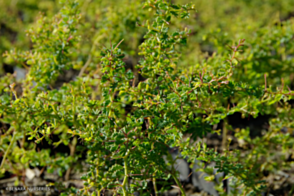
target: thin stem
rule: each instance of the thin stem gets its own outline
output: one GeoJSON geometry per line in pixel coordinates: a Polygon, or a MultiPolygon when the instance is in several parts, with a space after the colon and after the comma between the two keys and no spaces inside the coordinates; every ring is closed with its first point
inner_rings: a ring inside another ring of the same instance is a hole
{"type": "Polygon", "coordinates": [[[23,185],[28,192],[29,196],[33,196],[31,192],[25,182],[24,178],[22,176],[21,180],[23,184],[23,185]]]}
{"type": "Polygon", "coordinates": [[[4,164],[6,158],[11,148],[15,141],[17,132],[18,131],[14,130],[12,139],[9,146],[8,147],[6,151],[2,160],[2,162],[0,166],[0,170],[1,170],[4,164]]]}
{"type": "Polygon", "coordinates": [[[222,150],[225,151],[226,150],[226,146],[227,134],[228,130],[227,129],[227,118],[225,118],[224,121],[223,127],[222,142],[222,150]]]}
{"type": "Polygon", "coordinates": [[[152,180],[154,188],[155,194],[155,196],[159,195],[157,194],[158,192],[156,184],[156,181],[155,174],[153,174],[152,180]]]}
{"type": "MultiPolygon", "coordinates": [[[[99,172],[100,158],[100,151],[98,151],[98,158],[96,166],[96,173],[95,180],[97,180],[98,175],[99,177],[99,172]]],[[[101,194],[101,189],[97,190],[97,196],[100,196],[101,194]]]]}
{"type": "Polygon", "coordinates": [[[128,171],[129,173],[128,168],[128,161],[127,163],[129,153],[130,153],[129,149],[124,157],[124,162],[125,168],[124,166],[125,172],[125,174],[122,186],[123,192],[123,196],[128,196],[128,194],[126,188],[128,185],[128,171]]]}
{"type": "Polygon", "coordinates": [[[266,74],[264,74],[265,84],[265,92],[267,89],[267,79],[266,81],[267,77],[266,79],[266,74]]]}
{"type": "MultiPolygon", "coordinates": [[[[179,188],[181,192],[182,196],[186,196],[185,192],[180,182],[177,178],[177,177],[174,173],[173,171],[171,174],[179,188]]],[[[174,168],[173,169],[174,171],[174,168]]]]}
{"type": "Polygon", "coordinates": [[[80,71],[80,74],[79,72],[78,77],[81,77],[86,69],[90,64],[92,60],[92,53],[95,49],[96,48],[96,44],[97,44],[99,40],[103,38],[103,36],[98,36],[94,41],[94,42],[90,51],[90,53],[86,62],[80,71]]]}
{"type": "MultiPolygon", "coordinates": [[[[76,148],[77,139],[75,136],[72,142],[72,144],[69,144],[70,152],[70,156],[73,157],[74,157],[75,152],[76,148]]],[[[70,177],[70,172],[71,174],[72,167],[69,167],[67,171],[66,172],[65,177],[65,181],[68,181],[70,177]]]]}

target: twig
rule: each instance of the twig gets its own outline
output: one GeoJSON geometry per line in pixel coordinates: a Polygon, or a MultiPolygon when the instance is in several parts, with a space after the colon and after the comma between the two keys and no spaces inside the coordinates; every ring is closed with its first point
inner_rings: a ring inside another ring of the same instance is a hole
{"type": "Polygon", "coordinates": [[[92,57],[91,53],[94,51],[97,43],[102,37],[100,36],[98,36],[95,40],[90,51],[90,53],[87,60],[85,64],[82,68],[79,74],[78,73],[78,77],[81,77],[86,69],[89,65],[91,63],[92,57]]]}
{"type": "Polygon", "coordinates": [[[264,74],[265,84],[265,92],[267,89],[267,85],[266,74],[264,74]]]}
{"type": "MultiPolygon", "coordinates": [[[[70,152],[70,156],[73,157],[75,153],[76,145],[77,144],[73,141],[76,139],[75,136],[72,142],[72,144],[69,144],[70,152]]],[[[65,177],[65,181],[68,181],[70,176],[71,168],[70,166],[66,172],[65,177]]]]}
{"type": "Polygon", "coordinates": [[[18,131],[14,130],[12,139],[9,146],[8,147],[4,155],[0,166],[0,170],[1,170],[4,164],[6,158],[12,146],[13,145],[16,138],[16,132],[18,131]]]}
{"type": "Polygon", "coordinates": [[[116,49],[124,40],[123,38],[116,46],[114,49],[116,49]]]}

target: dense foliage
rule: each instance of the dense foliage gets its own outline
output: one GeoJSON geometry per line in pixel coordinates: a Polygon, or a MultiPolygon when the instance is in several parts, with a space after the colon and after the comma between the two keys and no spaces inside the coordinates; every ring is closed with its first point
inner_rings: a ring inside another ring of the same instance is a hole
{"type": "MultiPolygon", "coordinates": [[[[234,179],[237,192],[227,193],[221,183],[217,189],[221,195],[256,194],[267,189],[267,183],[263,180],[262,171],[274,172],[278,169],[287,169],[293,167],[293,115],[293,47],[294,26],[290,8],[294,4],[292,0],[242,1],[229,0],[206,1],[194,0],[192,4],[182,0],[171,1],[159,0],[139,1],[135,0],[105,1],[88,1],[60,0],[60,4],[53,1],[1,1],[0,39],[4,41],[0,48],[4,58],[0,62],[3,69],[0,85],[1,149],[1,175],[8,171],[21,177],[25,169],[31,167],[46,167],[48,172],[58,171],[59,175],[67,178],[72,170],[78,168],[84,154],[91,167],[82,178],[85,182],[83,190],[63,189],[63,195],[98,195],[105,189],[124,195],[140,192],[149,196],[147,184],[151,180],[157,193],[162,192],[170,187],[156,188],[161,179],[167,180],[172,178],[184,196],[185,192],[173,164],[174,160],[168,152],[169,147],[178,147],[185,158],[192,162],[196,159],[209,163],[214,162],[218,171],[226,174],[225,178],[234,179]],[[261,131],[247,128],[234,128],[229,121],[229,117],[237,113],[244,118],[255,118],[269,115],[269,126],[261,131]],[[210,149],[203,138],[210,132],[223,133],[222,149],[210,149]],[[70,149],[69,153],[53,154],[50,148],[37,148],[45,141],[52,147],[64,146],[70,149]],[[26,69],[26,78],[17,79],[15,74],[6,73],[14,66],[26,69]],[[239,150],[230,148],[229,130],[242,144],[239,150]],[[61,80],[70,70],[73,75],[66,81],[61,80]]],[[[208,175],[207,180],[214,180],[211,167],[202,168],[208,175]]]]}

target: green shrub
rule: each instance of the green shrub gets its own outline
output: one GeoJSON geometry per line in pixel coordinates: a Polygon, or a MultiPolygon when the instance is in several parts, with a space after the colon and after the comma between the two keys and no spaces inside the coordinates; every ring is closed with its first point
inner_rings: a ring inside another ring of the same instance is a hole
{"type": "MultiPolygon", "coordinates": [[[[293,112],[289,101],[293,99],[293,92],[286,87],[293,82],[289,74],[292,70],[293,59],[289,56],[293,51],[291,40],[293,36],[292,19],[268,27],[263,25],[270,23],[267,17],[263,17],[260,24],[255,24],[259,29],[250,28],[250,35],[244,36],[248,41],[242,40],[227,49],[226,44],[233,42],[228,35],[232,35],[245,28],[247,20],[235,29],[226,28],[210,33],[206,29],[222,27],[223,23],[212,23],[203,31],[199,28],[203,43],[196,45],[200,35],[193,36],[190,30],[184,27],[183,21],[195,13],[196,4],[177,4],[161,0],[144,1],[143,5],[135,0],[132,5],[122,0],[115,6],[113,1],[105,2],[99,1],[91,8],[92,2],[86,1],[79,5],[76,1],[62,0],[60,11],[52,17],[41,15],[28,33],[33,45],[31,51],[12,50],[4,54],[6,63],[14,62],[19,66],[27,68],[28,74],[24,80],[18,81],[10,73],[1,78],[0,88],[1,96],[0,108],[1,122],[11,125],[1,136],[1,149],[4,153],[0,168],[2,173],[8,171],[21,175],[21,171],[30,166],[46,166],[48,171],[58,170],[60,177],[69,170],[80,157],[81,152],[87,152],[87,161],[91,166],[86,175],[81,178],[85,181],[83,190],[69,189],[63,194],[82,195],[97,194],[106,189],[128,196],[136,191],[142,192],[147,189],[147,183],[151,178],[156,188],[157,180],[173,178],[184,196],[185,194],[168,151],[168,147],[179,147],[183,155],[191,162],[196,159],[208,162],[215,162],[218,172],[226,172],[226,178],[236,178],[236,187],[243,186],[243,193],[257,194],[265,188],[265,182],[261,180],[260,171],[292,166],[284,164],[271,154],[271,150],[285,150],[280,156],[283,160],[293,144],[290,134],[280,133],[282,127],[294,128],[290,117],[285,117],[293,112]],[[246,157],[237,150],[230,151],[226,139],[227,130],[232,128],[227,124],[228,116],[238,112],[245,116],[272,115],[269,129],[262,137],[249,138],[249,129],[236,130],[235,137],[254,147],[246,151],[246,157]],[[206,143],[198,140],[205,137],[207,133],[214,131],[212,127],[225,121],[223,130],[224,142],[220,153],[215,149],[208,149],[206,143]],[[59,154],[52,156],[47,148],[36,153],[36,145],[31,140],[38,144],[44,140],[55,146],[62,145],[69,146],[71,150],[69,155],[59,154]],[[199,64],[191,66],[188,60],[193,58],[193,52],[188,52],[189,46],[202,47],[206,45],[217,49],[217,53],[203,60],[203,53],[191,62],[199,64]],[[79,70],[78,77],[56,89],[52,88],[61,74],[68,69],[79,70]],[[126,58],[131,58],[132,67],[125,67],[126,58]],[[76,151],[82,145],[77,143],[77,139],[83,141],[84,150],[76,151]],[[59,141],[54,143],[51,139],[52,135],[58,135],[59,141]],[[107,10],[97,8],[109,6],[107,10]],[[168,163],[163,159],[167,156],[168,163]],[[106,17],[102,20],[96,18],[106,17]]],[[[203,168],[209,175],[206,180],[214,180],[211,168],[203,168]]],[[[236,3],[230,0],[231,6],[244,7],[247,2],[236,3]]],[[[229,6],[221,8],[230,12],[229,6]]],[[[265,5],[272,9],[271,2],[265,5]]],[[[157,192],[162,192],[168,187],[164,187],[157,192]]],[[[220,193],[225,195],[224,191],[219,189],[220,193]]],[[[254,19],[248,18],[250,24],[254,19]]]]}

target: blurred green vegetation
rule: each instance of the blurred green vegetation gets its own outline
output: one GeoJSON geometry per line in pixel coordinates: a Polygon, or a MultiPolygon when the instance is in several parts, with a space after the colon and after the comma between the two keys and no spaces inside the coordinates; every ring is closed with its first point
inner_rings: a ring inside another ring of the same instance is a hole
{"type": "MultiPolygon", "coordinates": [[[[229,46],[236,45],[239,39],[245,39],[245,46],[240,53],[239,63],[234,70],[233,79],[236,83],[249,83],[253,89],[258,87],[269,88],[273,91],[278,91],[282,89],[294,89],[294,67],[294,21],[293,0],[173,0],[174,4],[192,3],[196,5],[196,12],[191,12],[189,20],[171,20],[171,31],[187,29],[191,30],[187,45],[175,48],[182,53],[176,68],[189,77],[194,76],[200,72],[220,76],[228,71],[228,64],[226,60],[231,52],[229,46]]],[[[93,76],[100,71],[101,50],[105,46],[109,47],[121,43],[120,47],[127,55],[124,60],[133,71],[137,73],[135,66],[139,62],[138,47],[144,40],[144,35],[148,30],[139,26],[155,14],[141,8],[143,0],[79,0],[81,17],[74,29],[76,45],[69,50],[67,61],[70,65],[58,71],[49,83],[53,86],[62,72],[70,68],[75,70],[81,76],[93,76]]],[[[53,33],[55,26],[50,26],[52,17],[59,11],[61,7],[57,0],[0,0],[0,53],[11,53],[5,58],[0,58],[1,89],[1,93],[5,86],[15,80],[4,71],[16,66],[30,70],[32,62],[21,52],[48,47],[42,43],[33,43],[27,35],[38,36],[40,32],[44,35],[53,33]],[[48,19],[45,27],[40,24],[44,19],[48,19]]],[[[284,126],[293,131],[294,126],[292,117],[293,113],[293,107],[290,102],[283,105],[283,96],[279,97],[281,103],[267,104],[262,107],[253,105],[252,110],[249,114],[255,117],[266,114],[271,115],[269,131],[262,137],[251,139],[247,129],[236,130],[236,137],[252,147],[246,159],[238,156],[238,161],[242,161],[248,165],[254,165],[256,171],[268,170],[273,171],[278,169],[291,167],[288,163],[283,163],[287,155],[293,152],[293,138],[279,132],[284,126]],[[280,150],[284,153],[281,159],[272,156],[270,150],[280,150]],[[264,151],[265,147],[270,151],[264,151]]],[[[41,166],[48,164],[55,168],[61,167],[63,172],[70,167],[73,161],[65,158],[60,160],[64,165],[43,162],[50,156],[47,151],[40,157],[34,155],[30,151],[24,152],[15,149],[15,156],[11,160],[17,160],[21,154],[25,154],[41,166]]],[[[245,102],[242,96],[233,96],[230,101],[234,104],[245,102]]],[[[59,134],[60,139],[67,145],[69,136],[59,134]]],[[[92,93],[92,99],[99,97],[101,93],[99,89],[92,93]]],[[[94,89],[97,85],[97,81],[88,79],[94,89]]],[[[2,141],[4,146],[8,146],[10,138],[2,141]]],[[[51,91],[52,96],[59,96],[57,91],[51,91]]],[[[67,86],[59,92],[67,94],[67,86]]],[[[68,128],[60,128],[60,132],[66,132],[68,128]]],[[[227,98],[223,98],[224,105],[228,104],[227,98]]],[[[36,73],[42,81],[43,75],[36,73]]],[[[23,164],[27,164],[28,160],[23,160],[23,164]]],[[[257,98],[252,98],[252,103],[257,98]]],[[[21,167],[17,165],[13,168],[21,167]]],[[[44,129],[48,128],[44,125],[44,129]]]]}
{"type": "MultiPolygon", "coordinates": [[[[180,21],[172,21],[173,28],[182,30],[186,27],[191,30],[188,47],[181,47],[182,56],[178,66],[183,67],[191,67],[191,69],[200,69],[204,67],[218,71],[222,66],[223,57],[229,52],[227,46],[231,45],[241,39],[245,39],[247,47],[239,72],[238,78],[243,81],[243,79],[254,80],[257,86],[263,84],[264,73],[266,73],[272,85],[281,84],[280,78],[284,78],[285,85],[290,85],[289,72],[293,71],[291,67],[293,48],[291,43],[293,27],[291,17],[294,13],[291,9],[294,5],[294,1],[288,0],[277,1],[271,0],[256,1],[216,0],[194,0],[197,12],[191,13],[190,20],[180,21]],[[242,77],[242,73],[247,70],[254,70],[246,78],[242,77]],[[206,61],[214,53],[220,57],[206,61]]],[[[86,0],[80,1],[82,18],[77,29],[80,36],[80,42],[76,52],[72,57],[76,62],[74,68],[80,70],[88,61],[86,72],[92,72],[99,60],[100,48],[111,43],[117,43],[123,39],[122,48],[129,56],[133,65],[138,62],[137,48],[143,40],[144,28],[140,28],[137,24],[149,18],[151,13],[141,9],[143,1],[133,0],[106,1],[100,0],[86,0]]],[[[31,49],[32,45],[26,35],[26,30],[36,27],[36,22],[40,11],[48,17],[54,15],[59,9],[59,4],[53,0],[43,0],[39,1],[29,0],[21,0],[6,1],[2,0],[0,4],[1,9],[0,22],[1,26],[0,33],[1,46],[0,53],[16,48],[21,51],[31,49]]],[[[1,73],[3,74],[3,63],[13,66],[23,66],[8,59],[0,58],[1,73]]],[[[189,0],[177,0],[173,3],[180,4],[190,2],[189,0]]]]}

